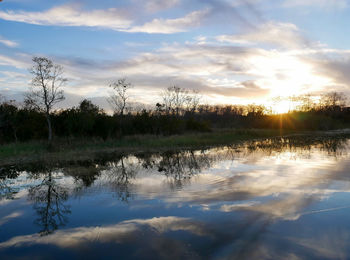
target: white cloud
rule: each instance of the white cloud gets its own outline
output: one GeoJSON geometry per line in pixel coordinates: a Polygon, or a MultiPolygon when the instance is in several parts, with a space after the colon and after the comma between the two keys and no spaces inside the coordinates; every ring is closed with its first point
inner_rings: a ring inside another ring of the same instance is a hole
{"type": "Polygon", "coordinates": [[[135,26],[125,31],[132,32],[157,33],[169,34],[188,31],[189,28],[196,27],[200,25],[202,20],[209,11],[208,8],[204,10],[196,11],[190,13],[183,17],[174,19],[155,19],[150,22],[144,24],[140,26],[135,26]]]}
{"type": "MultiPolygon", "coordinates": [[[[159,33],[167,34],[187,31],[190,28],[195,27],[200,25],[201,21],[208,12],[208,9],[191,12],[183,17],[172,19],[157,18],[142,25],[136,25],[134,20],[130,18],[126,11],[121,9],[113,8],[102,10],[85,11],[81,10],[75,6],[69,5],[63,5],[41,12],[11,11],[0,11],[0,19],[39,25],[70,26],[81,26],[105,28],[119,31],[130,32],[159,33]]],[[[158,4],[158,1],[153,1],[150,8],[154,8],[158,4]]],[[[170,1],[169,6],[175,2],[170,1]]]]}
{"type": "MultiPolygon", "coordinates": [[[[310,55],[305,48],[298,51],[267,49],[249,46],[224,45],[214,42],[209,43],[201,43],[175,44],[164,47],[149,53],[141,53],[134,57],[117,62],[104,60],[98,62],[84,59],[75,59],[71,57],[52,58],[55,62],[64,66],[66,75],[70,80],[67,92],[89,97],[107,95],[107,86],[109,82],[117,77],[126,77],[134,83],[135,89],[140,95],[140,102],[155,103],[153,96],[171,84],[176,84],[182,87],[199,90],[202,94],[209,98],[208,103],[242,103],[241,98],[246,102],[261,102],[265,99],[276,95],[281,96],[308,93],[312,91],[319,91],[335,84],[339,84],[346,79],[336,73],[332,72],[340,66],[346,71],[347,64],[334,64],[334,54],[322,61],[318,61],[322,57],[316,49],[310,55]]],[[[0,64],[26,69],[31,66],[30,58],[19,56],[10,56],[0,55],[0,64]]],[[[18,86],[18,79],[12,79],[1,85],[7,86],[12,82],[18,86]]],[[[27,86],[27,82],[23,82],[22,86],[27,86]]]]}
{"type": "Polygon", "coordinates": [[[24,54],[20,53],[16,53],[14,56],[0,55],[0,65],[6,66],[10,66],[21,69],[26,69],[30,67],[31,65],[30,61],[31,59],[29,55],[24,54]]]}
{"type": "MultiPolygon", "coordinates": [[[[199,90],[207,98],[209,103],[243,103],[256,102],[261,103],[274,96],[296,95],[329,89],[331,85],[335,89],[342,87],[342,92],[350,92],[347,86],[350,79],[346,73],[349,67],[349,50],[338,50],[310,43],[301,35],[299,30],[294,24],[286,23],[268,22],[249,32],[233,35],[222,35],[216,38],[219,42],[208,38],[199,37],[195,41],[184,44],[176,43],[166,45],[151,52],[140,52],[133,57],[129,57],[119,61],[107,60],[93,60],[70,57],[49,57],[65,67],[65,75],[71,80],[66,92],[88,97],[106,96],[108,83],[118,77],[126,77],[135,84],[135,96],[140,97],[140,102],[154,104],[154,96],[171,84],[176,84],[182,87],[199,90]]],[[[22,70],[31,67],[31,55],[17,53],[10,55],[0,55],[0,65],[12,66],[22,70]]],[[[21,87],[29,85],[24,79],[22,84],[18,83],[19,78],[11,77],[3,77],[4,81],[0,83],[0,88],[17,85],[21,87]]],[[[185,23],[174,23],[168,28],[147,30],[149,32],[168,32],[182,27],[185,23]]]]}
{"type": "MultiPolygon", "coordinates": [[[[0,249],[2,249],[13,246],[34,245],[40,244],[49,245],[54,245],[63,248],[78,248],[82,246],[87,245],[92,242],[96,242],[97,238],[99,242],[106,243],[125,243],[131,240],[137,242],[140,238],[141,240],[145,237],[137,235],[148,229],[155,236],[161,236],[163,233],[171,231],[186,231],[199,236],[206,235],[208,234],[204,226],[201,225],[188,218],[183,218],[170,216],[148,219],[136,219],[124,221],[114,225],[98,227],[81,227],[72,229],[60,230],[49,236],[44,237],[39,234],[35,234],[15,237],[7,241],[0,243],[0,249]]],[[[152,243],[154,238],[150,237],[143,243],[152,243]]]]}
{"type": "Polygon", "coordinates": [[[17,47],[18,45],[18,43],[14,41],[6,39],[0,36],[0,43],[5,45],[9,47],[17,47]]]}
{"type": "Polygon", "coordinates": [[[64,5],[62,6],[55,7],[46,11],[40,12],[12,11],[0,11],[0,18],[6,20],[11,21],[22,22],[31,24],[42,25],[71,26],[80,26],[97,27],[108,28],[116,30],[125,29],[129,27],[132,22],[121,10],[114,8],[103,10],[83,11],[70,5],[64,5]]]}
{"type": "Polygon", "coordinates": [[[304,37],[301,34],[298,28],[294,24],[288,23],[268,22],[261,25],[247,33],[232,35],[221,35],[216,37],[218,41],[236,44],[249,45],[256,45],[264,43],[271,44],[279,47],[292,48],[298,48],[305,47],[308,43],[304,37]]]}

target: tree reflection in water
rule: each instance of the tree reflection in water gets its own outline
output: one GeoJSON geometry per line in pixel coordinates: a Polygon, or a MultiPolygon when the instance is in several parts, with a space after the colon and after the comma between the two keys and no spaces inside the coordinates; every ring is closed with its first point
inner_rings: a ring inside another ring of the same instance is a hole
{"type": "Polygon", "coordinates": [[[292,152],[295,157],[306,158],[316,149],[336,158],[347,152],[348,140],[343,138],[315,138],[295,137],[291,138],[279,138],[248,142],[243,144],[198,151],[185,150],[150,154],[145,153],[132,156],[126,156],[122,155],[106,157],[102,160],[90,160],[82,162],[71,163],[59,165],[65,175],[73,178],[75,182],[69,185],[69,189],[56,180],[58,173],[53,170],[59,166],[54,167],[42,163],[27,165],[23,164],[0,169],[0,199],[13,199],[18,190],[17,186],[12,184],[12,180],[16,180],[18,176],[24,172],[32,172],[28,174],[35,179],[40,179],[40,185],[35,181],[29,191],[29,200],[34,203],[34,208],[38,216],[36,223],[41,227],[40,234],[47,235],[67,224],[70,207],[66,203],[69,195],[83,194],[85,189],[89,188],[94,189],[99,182],[104,190],[108,186],[121,202],[128,202],[133,199],[138,190],[133,191],[136,181],[140,174],[149,171],[153,174],[160,174],[166,176],[166,183],[171,190],[182,189],[184,185],[190,184],[192,178],[206,169],[212,167],[214,163],[222,161],[233,161],[239,158],[259,158],[260,154],[266,156],[283,152],[292,152]]]}
{"type": "Polygon", "coordinates": [[[197,154],[193,151],[183,151],[179,152],[167,152],[159,154],[145,154],[134,156],[120,156],[117,160],[108,162],[101,172],[100,181],[105,183],[115,191],[117,196],[121,201],[126,202],[133,198],[133,194],[132,190],[133,184],[136,179],[138,174],[145,171],[158,172],[165,175],[167,178],[167,183],[171,189],[178,189],[189,183],[192,177],[211,165],[210,158],[203,153],[201,154],[197,154]]]}
{"type": "Polygon", "coordinates": [[[210,158],[203,153],[199,155],[195,155],[194,151],[183,151],[181,152],[167,152],[160,155],[161,159],[157,165],[155,165],[158,169],[158,171],[164,173],[167,178],[169,182],[169,186],[173,189],[177,189],[182,188],[184,184],[188,184],[193,176],[201,172],[205,168],[207,168],[211,166],[210,158]]]}
{"type": "Polygon", "coordinates": [[[10,167],[6,168],[0,168],[0,201],[4,199],[14,199],[15,195],[18,193],[19,189],[18,187],[14,187],[11,183],[12,182],[19,176],[19,171],[15,168],[17,167],[10,167]]]}
{"type": "Polygon", "coordinates": [[[110,162],[107,164],[106,175],[107,180],[109,184],[113,189],[116,193],[119,199],[124,202],[128,202],[132,197],[132,192],[130,191],[131,181],[136,178],[137,172],[136,167],[138,166],[130,162],[126,163],[127,159],[123,155],[118,161],[114,162],[110,162]]]}
{"type": "Polygon", "coordinates": [[[60,185],[56,180],[52,171],[48,171],[44,176],[40,184],[34,186],[29,189],[28,199],[34,203],[33,207],[39,217],[35,220],[35,224],[39,225],[42,229],[38,232],[43,236],[44,236],[52,233],[60,227],[65,226],[68,221],[67,215],[71,213],[70,206],[64,203],[68,198],[68,193],[67,189],[60,185]]]}

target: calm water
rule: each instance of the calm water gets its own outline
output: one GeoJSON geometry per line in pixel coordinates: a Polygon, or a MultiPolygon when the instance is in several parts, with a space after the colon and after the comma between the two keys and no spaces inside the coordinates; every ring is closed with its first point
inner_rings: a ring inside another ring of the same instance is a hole
{"type": "Polygon", "coordinates": [[[267,141],[239,146],[197,151],[168,152],[155,154],[117,155],[101,155],[95,160],[81,162],[73,160],[63,165],[46,165],[42,164],[22,165],[2,168],[0,174],[0,259],[208,259],[350,259],[350,141],[343,139],[304,140],[300,138],[295,140],[267,141]]]}

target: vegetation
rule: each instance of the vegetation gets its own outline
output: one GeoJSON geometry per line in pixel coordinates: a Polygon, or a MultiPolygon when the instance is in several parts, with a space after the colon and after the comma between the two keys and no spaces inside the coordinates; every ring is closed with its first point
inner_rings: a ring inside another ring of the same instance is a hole
{"type": "MultiPolygon", "coordinates": [[[[330,130],[348,127],[350,120],[350,110],[344,107],[335,106],[315,108],[309,111],[295,111],[280,115],[266,114],[261,106],[217,106],[199,105],[195,111],[175,108],[172,113],[170,109],[163,110],[159,105],[155,110],[144,110],[132,113],[109,115],[88,100],[83,100],[78,107],[57,111],[50,115],[54,135],[58,138],[97,138],[105,140],[112,140],[119,139],[124,136],[141,135],[167,136],[171,135],[198,132],[209,132],[221,129],[249,129],[302,130],[330,130]]],[[[1,144],[15,142],[27,142],[33,140],[41,140],[48,136],[47,119],[47,112],[38,109],[18,106],[13,102],[6,101],[0,104],[0,140],[1,144]]]]}
{"type": "MultiPolygon", "coordinates": [[[[46,141],[33,141],[5,144],[0,147],[0,165],[7,164],[11,161],[16,162],[23,161],[52,160],[58,161],[63,160],[69,160],[73,158],[80,159],[89,159],[93,154],[103,152],[112,152],[116,151],[123,152],[157,151],[162,150],[203,148],[221,145],[227,145],[247,140],[257,139],[280,136],[281,132],[278,130],[222,130],[209,133],[190,133],[179,135],[166,136],[140,135],[128,136],[117,139],[110,139],[105,141],[97,138],[90,139],[82,138],[57,138],[53,141],[50,153],[48,153],[46,141]]],[[[290,130],[281,134],[294,134],[290,130]]]]}
{"type": "MultiPolygon", "coordinates": [[[[350,118],[350,109],[346,107],[346,98],[340,93],[333,92],[317,97],[306,95],[298,97],[290,97],[290,102],[294,104],[290,112],[283,114],[275,114],[265,106],[259,105],[206,105],[200,103],[200,96],[198,92],[174,86],[167,88],[161,95],[158,103],[153,108],[133,109],[129,91],[134,86],[125,79],[120,79],[109,85],[112,91],[109,100],[113,108],[114,114],[110,115],[87,99],[82,100],[77,107],[53,111],[53,106],[64,98],[61,88],[67,80],[62,76],[63,70],[61,66],[54,64],[50,59],[33,57],[34,66],[31,70],[33,78],[30,90],[23,105],[18,104],[14,101],[1,100],[0,105],[0,144],[2,144],[0,154],[5,157],[15,155],[20,150],[25,153],[30,150],[35,151],[42,146],[40,141],[48,137],[50,144],[53,136],[58,140],[49,149],[60,149],[62,143],[75,143],[71,140],[90,140],[79,143],[79,147],[84,146],[84,142],[90,144],[91,140],[98,140],[102,146],[124,147],[129,146],[139,146],[144,147],[204,145],[222,144],[243,138],[244,134],[238,133],[248,133],[246,138],[255,137],[256,133],[270,133],[262,136],[269,136],[292,131],[329,130],[349,127],[350,118]],[[254,134],[245,129],[272,129],[268,131],[259,131],[254,134]],[[24,143],[19,145],[10,144],[18,142],[24,143]],[[184,135],[174,137],[171,135],[184,135]]],[[[69,149],[73,147],[68,145],[69,149]]]]}

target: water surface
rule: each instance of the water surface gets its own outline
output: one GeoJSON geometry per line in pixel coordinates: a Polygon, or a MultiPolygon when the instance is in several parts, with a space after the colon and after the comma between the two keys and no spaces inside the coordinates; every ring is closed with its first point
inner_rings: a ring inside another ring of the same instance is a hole
{"type": "Polygon", "coordinates": [[[101,155],[96,159],[88,161],[72,161],[64,163],[42,163],[2,167],[0,174],[0,259],[7,259],[187,259],[350,259],[350,141],[342,138],[305,140],[300,138],[252,142],[241,145],[194,151],[161,152],[156,154],[112,155],[101,155]]]}

